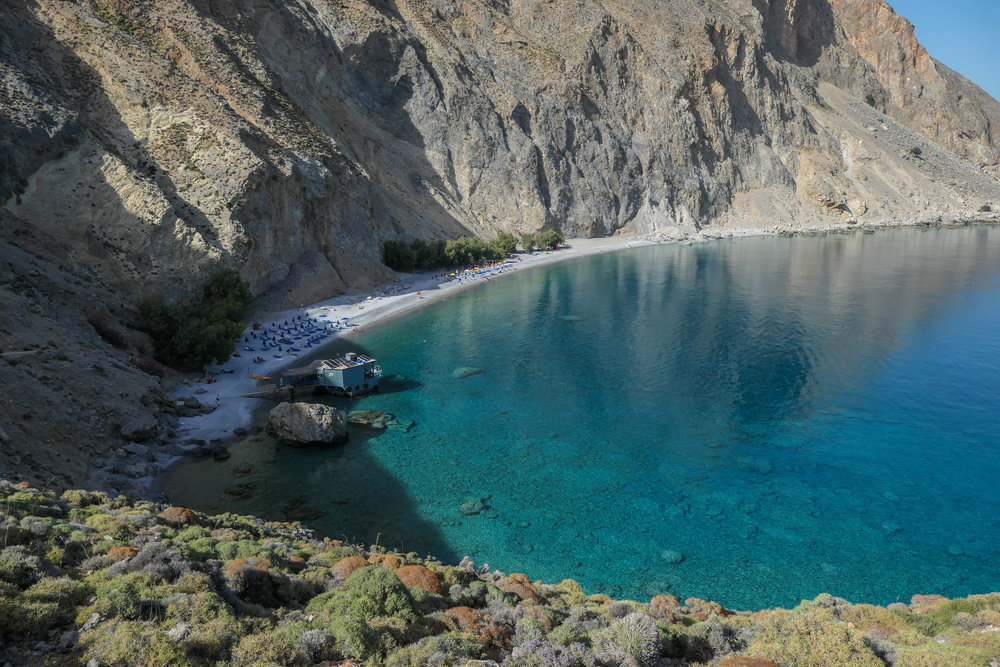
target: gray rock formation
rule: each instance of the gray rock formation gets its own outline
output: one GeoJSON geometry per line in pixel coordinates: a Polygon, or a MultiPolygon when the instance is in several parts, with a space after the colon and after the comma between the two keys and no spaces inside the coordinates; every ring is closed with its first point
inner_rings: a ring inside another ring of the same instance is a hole
{"type": "Polygon", "coordinates": [[[285,443],[296,445],[331,444],[342,444],[348,440],[344,415],[334,408],[320,404],[283,402],[269,411],[269,430],[285,443]]]}

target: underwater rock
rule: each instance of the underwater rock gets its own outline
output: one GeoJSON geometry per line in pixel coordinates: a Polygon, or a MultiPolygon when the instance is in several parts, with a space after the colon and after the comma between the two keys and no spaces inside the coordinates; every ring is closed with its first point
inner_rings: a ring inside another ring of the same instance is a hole
{"type": "Polygon", "coordinates": [[[669,564],[679,564],[686,558],[682,552],[674,550],[665,550],[660,553],[661,560],[669,564]]]}
{"type": "Polygon", "coordinates": [[[323,516],[324,512],[318,508],[313,506],[301,506],[283,513],[285,517],[288,521],[309,521],[323,516]]]}
{"type": "MultiPolygon", "coordinates": [[[[384,429],[390,427],[397,427],[402,425],[392,414],[378,411],[364,410],[355,410],[347,413],[347,421],[354,424],[366,426],[378,429],[384,429]]],[[[414,424],[411,420],[410,424],[414,424]]]]}
{"type": "Polygon", "coordinates": [[[319,508],[312,506],[306,506],[303,498],[299,497],[295,497],[286,502],[281,511],[288,521],[305,521],[318,518],[324,514],[319,508]]]}
{"type": "Polygon", "coordinates": [[[269,430],[283,442],[294,445],[325,444],[341,444],[347,441],[348,437],[345,423],[344,414],[332,407],[320,404],[282,402],[269,412],[269,430]]]}
{"type": "Polygon", "coordinates": [[[892,534],[900,532],[903,530],[903,526],[897,523],[893,522],[882,522],[882,528],[888,533],[892,534]]]}
{"type": "Polygon", "coordinates": [[[455,379],[461,379],[485,373],[484,369],[469,367],[458,367],[451,372],[451,377],[455,379]]]}
{"type": "Polygon", "coordinates": [[[577,322],[582,321],[586,319],[581,316],[569,314],[570,315],[561,315],[557,317],[563,321],[570,322],[577,322]]]}
{"type": "Polygon", "coordinates": [[[226,488],[224,491],[225,495],[235,499],[241,499],[250,497],[252,495],[255,485],[251,482],[234,485],[226,488]]]}
{"type": "Polygon", "coordinates": [[[246,475],[251,473],[254,469],[253,465],[248,462],[244,461],[235,465],[232,470],[233,474],[240,476],[246,475]]]}
{"type": "Polygon", "coordinates": [[[766,459],[760,458],[752,458],[748,459],[743,459],[738,462],[738,466],[741,470],[752,473],[763,474],[770,474],[773,470],[773,464],[766,459]]]}
{"type": "Polygon", "coordinates": [[[464,515],[470,516],[481,513],[489,507],[486,503],[487,498],[478,498],[476,499],[470,499],[463,502],[459,505],[459,511],[464,515]]]}

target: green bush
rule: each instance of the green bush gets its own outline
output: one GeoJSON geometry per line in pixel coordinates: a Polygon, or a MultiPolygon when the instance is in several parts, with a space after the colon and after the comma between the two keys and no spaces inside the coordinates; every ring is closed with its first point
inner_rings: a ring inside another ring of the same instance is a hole
{"type": "Polygon", "coordinates": [[[368,620],[378,616],[394,616],[413,622],[418,619],[413,598],[406,586],[401,582],[393,571],[378,567],[366,567],[355,571],[347,579],[344,587],[349,593],[349,606],[352,612],[362,619],[368,620]]]}
{"type": "Polygon", "coordinates": [[[235,667],[257,667],[273,665],[279,667],[309,664],[309,657],[292,637],[285,633],[277,631],[273,631],[262,634],[255,634],[243,637],[233,649],[231,663],[235,667]]]}
{"type": "Polygon", "coordinates": [[[161,293],[156,293],[142,300],[139,305],[138,327],[152,337],[157,361],[183,370],[198,371],[214,361],[220,362],[230,357],[234,349],[235,342],[245,325],[242,319],[243,312],[252,299],[248,284],[231,267],[221,267],[213,272],[202,287],[200,295],[185,304],[168,304],[161,293]]]}
{"type": "Polygon", "coordinates": [[[78,646],[84,649],[84,661],[94,660],[103,667],[161,667],[165,665],[175,665],[190,664],[182,644],[170,638],[167,634],[168,629],[158,625],[132,621],[113,620],[101,624],[89,631],[82,634],[78,646]]]}
{"type": "Polygon", "coordinates": [[[364,660],[374,655],[379,647],[379,638],[377,633],[363,620],[350,616],[341,616],[336,618],[329,628],[335,639],[339,650],[346,656],[360,660],[364,660]]]}
{"type": "Polygon", "coordinates": [[[464,633],[450,632],[435,636],[426,637],[415,643],[396,650],[389,655],[385,662],[386,667],[448,667],[464,665],[483,656],[485,646],[474,637],[464,633]]]}
{"type": "Polygon", "coordinates": [[[661,653],[661,638],[658,626],[651,617],[640,613],[633,613],[615,620],[609,627],[593,632],[592,641],[595,654],[604,661],[613,664],[631,664],[639,666],[650,666],[658,663],[661,653]]]}

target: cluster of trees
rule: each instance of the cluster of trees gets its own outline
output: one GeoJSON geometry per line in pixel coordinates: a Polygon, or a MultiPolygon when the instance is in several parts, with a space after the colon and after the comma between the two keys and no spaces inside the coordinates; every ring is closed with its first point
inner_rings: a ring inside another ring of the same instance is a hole
{"type": "Polygon", "coordinates": [[[208,364],[228,359],[233,354],[235,342],[245,327],[242,315],[252,299],[248,283],[242,280],[237,272],[228,266],[214,270],[203,286],[199,295],[185,303],[167,303],[162,293],[158,292],[140,302],[138,327],[152,338],[156,359],[171,367],[187,371],[200,371],[208,364]]]}
{"type": "MultiPolygon", "coordinates": [[[[382,251],[382,262],[393,270],[406,272],[418,270],[426,270],[464,266],[484,261],[497,261],[505,258],[516,250],[519,240],[510,233],[500,232],[497,237],[488,242],[476,237],[464,237],[450,241],[441,240],[428,242],[418,239],[409,243],[401,241],[385,241],[382,251]]],[[[564,241],[563,237],[555,231],[548,231],[537,235],[527,234],[521,236],[520,243],[522,248],[526,253],[536,248],[554,248],[564,241]]]]}

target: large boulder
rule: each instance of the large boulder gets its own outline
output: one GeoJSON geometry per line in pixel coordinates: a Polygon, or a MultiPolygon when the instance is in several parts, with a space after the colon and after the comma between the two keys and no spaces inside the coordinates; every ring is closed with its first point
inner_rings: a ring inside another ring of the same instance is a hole
{"type": "Polygon", "coordinates": [[[282,402],[269,412],[269,430],[285,443],[296,445],[321,444],[341,444],[348,440],[344,414],[332,407],[320,404],[282,402]]]}

